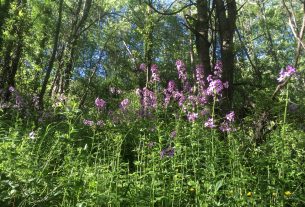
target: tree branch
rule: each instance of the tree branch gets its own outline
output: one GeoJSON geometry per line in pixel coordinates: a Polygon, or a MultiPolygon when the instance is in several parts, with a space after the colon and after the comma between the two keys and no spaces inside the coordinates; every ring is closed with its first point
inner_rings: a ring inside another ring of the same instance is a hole
{"type": "Polygon", "coordinates": [[[175,1],[172,3],[170,5],[165,11],[160,11],[153,6],[152,0],[148,0],[147,5],[153,10],[157,13],[163,15],[174,15],[179,13],[185,9],[191,6],[196,5],[194,2],[192,2],[189,4],[185,5],[176,11],[172,12],[169,12],[170,9],[175,2],[175,1]]]}

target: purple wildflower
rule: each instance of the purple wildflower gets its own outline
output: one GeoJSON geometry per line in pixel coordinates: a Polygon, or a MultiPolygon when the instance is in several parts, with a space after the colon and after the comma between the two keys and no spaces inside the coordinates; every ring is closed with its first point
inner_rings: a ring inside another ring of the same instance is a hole
{"type": "Polygon", "coordinates": [[[201,89],[202,87],[203,89],[204,83],[204,78],[203,65],[197,65],[196,68],[196,76],[195,74],[197,83],[201,89]]]}
{"type": "Polygon", "coordinates": [[[226,115],[226,119],[230,122],[234,122],[235,120],[235,115],[234,111],[232,111],[227,114],[226,115]]]}
{"type": "Polygon", "coordinates": [[[183,94],[182,92],[181,95],[179,99],[179,102],[178,103],[179,107],[182,107],[184,102],[185,102],[186,98],[183,94]]]}
{"type": "Polygon", "coordinates": [[[102,120],[98,120],[100,121],[97,121],[96,125],[100,127],[104,126],[105,124],[102,120]]]}
{"type": "Polygon", "coordinates": [[[204,95],[202,96],[200,96],[197,98],[199,103],[202,105],[204,105],[208,103],[208,98],[204,95]]]}
{"type": "Polygon", "coordinates": [[[188,80],[187,80],[183,82],[183,91],[187,92],[191,92],[192,89],[191,85],[188,80]]]}
{"type": "Polygon", "coordinates": [[[188,121],[193,122],[198,118],[198,113],[190,112],[187,114],[188,121]]]}
{"type": "Polygon", "coordinates": [[[291,76],[296,73],[296,69],[293,66],[289,65],[284,69],[281,69],[279,78],[276,79],[280,82],[281,82],[285,80],[287,78],[291,76]]]}
{"type": "Polygon", "coordinates": [[[15,90],[16,89],[12,86],[10,86],[8,90],[9,90],[9,92],[13,93],[15,90]]]}
{"type": "Polygon", "coordinates": [[[179,79],[183,80],[181,81],[186,81],[187,78],[186,69],[184,62],[181,60],[177,60],[176,63],[177,68],[178,72],[178,75],[179,79]]]}
{"type": "Polygon", "coordinates": [[[175,152],[174,148],[170,147],[163,149],[160,153],[160,157],[162,158],[166,156],[169,157],[173,157],[175,152]]]}
{"type": "Polygon", "coordinates": [[[151,82],[160,82],[160,79],[158,67],[156,64],[153,64],[151,67],[152,77],[151,82]]]}
{"type": "Polygon", "coordinates": [[[126,109],[128,106],[130,102],[129,103],[129,99],[125,99],[120,103],[120,107],[122,110],[126,110],[126,109]]]}
{"type": "Polygon", "coordinates": [[[166,94],[164,100],[164,104],[167,109],[168,104],[169,105],[171,97],[169,94],[166,94]]]}
{"type": "Polygon", "coordinates": [[[83,122],[84,125],[89,126],[93,126],[94,124],[94,122],[93,121],[84,119],[83,122]]]}
{"type": "Polygon", "coordinates": [[[213,75],[209,75],[207,78],[208,83],[209,82],[213,81],[212,76],[213,75]]]}
{"type": "Polygon", "coordinates": [[[214,68],[214,75],[219,78],[223,77],[222,76],[222,70],[223,66],[221,61],[219,60],[217,60],[214,68]]]}
{"type": "Polygon", "coordinates": [[[205,123],[205,125],[204,123],[205,127],[210,128],[215,128],[216,126],[214,123],[214,119],[213,118],[209,118],[205,123]]]}
{"type": "Polygon", "coordinates": [[[151,108],[149,107],[156,108],[157,106],[157,98],[154,93],[145,87],[143,89],[143,105],[144,109],[151,108]]]}
{"type": "Polygon", "coordinates": [[[175,82],[172,80],[171,79],[168,83],[167,91],[170,93],[173,93],[176,87],[175,82]]]}
{"type": "Polygon", "coordinates": [[[213,95],[214,97],[214,93],[219,94],[220,94],[223,89],[223,85],[221,80],[220,79],[216,79],[216,80],[211,81],[208,88],[207,89],[207,94],[209,95],[213,95]]]}
{"type": "Polygon", "coordinates": [[[222,122],[219,128],[222,132],[228,132],[232,131],[232,129],[227,122],[223,122],[223,124],[222,122]]]}
{"type": "Polygon", "coordinates": [[[96,98],[95,103],[96,107],[100,109],[104,108],[106,104],[106,102],[102,99],[96,98]]]}

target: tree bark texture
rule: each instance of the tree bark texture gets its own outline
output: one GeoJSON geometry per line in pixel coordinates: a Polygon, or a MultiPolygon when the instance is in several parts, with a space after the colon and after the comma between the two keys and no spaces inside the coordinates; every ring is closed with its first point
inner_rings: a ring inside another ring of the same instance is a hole
{"type": "Polygon", "coordinates": [[[225,100],[221,110],[225,111],[230,110],[233,98],[233,88],[234,66],[234,61],[235,57],[234,46],[233,38],[236,27],[236,19],[237,15],[236,0],[216,0],[216,11],[218,22],[220,42],[221,52],[221,58],[223,65],[223,72],[222,81],[228,81],[229,87],[225,92],[225,100]]]}

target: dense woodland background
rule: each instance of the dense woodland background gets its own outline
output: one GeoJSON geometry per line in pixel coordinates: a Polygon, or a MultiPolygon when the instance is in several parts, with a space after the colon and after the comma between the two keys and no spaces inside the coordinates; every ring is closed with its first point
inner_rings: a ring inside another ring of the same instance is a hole
{"type": "Polygon", "coordinates": [[[297,0],[123,0],[0,0],[0,206],[269,206],[305,206],[305,56],[305,0],[297,0]]]}

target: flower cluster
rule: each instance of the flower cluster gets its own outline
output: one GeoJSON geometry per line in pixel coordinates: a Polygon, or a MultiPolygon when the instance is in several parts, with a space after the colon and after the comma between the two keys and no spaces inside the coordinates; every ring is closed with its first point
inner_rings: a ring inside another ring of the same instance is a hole
{"type": "Polygon", "coordinates": [[[211,80],[207,89],[207,92],[206,90],[207,95],[211,95],[214,96],[216,94],[221,95],[221,93],[224,88],[222,81],[219,79],[215,79],[217,80],[211,80]]]}
{"type": "Polygon", "coordinates": [[[183,85],[183,90],[187,92],[188,91],[190,91],[191,87],[190,88],[190,83],[188,82],[187,77],[186,67],[183,61],[181,60],[177,60],[176,63],[176,65],[178,73],[178,78],[182,80],[181,81],[183,85]]]}
{"type": "Polygon", "coordinates": [[[89,126],[94,126],[95,125],[101,127],[105,125],[105,123],[101,120],[100,120],[95,123],[94,121],[85,119],[84,118],[83,123],[84,125],[89,126]]]}
{"type": "Polygon", "coordinates": [[[179,79],[183,80],[181,81],[185,81],[187,80],[187,76],[186,69],[184,62],[181,60],[177,60],[176,62],[176,66],[178,71],[178,75],[179,79]]]}
{"type": "Polygon", "coordinates": [[[106,103],[103,99],[96,98],[95,103],[95,104],[98,109],[101,109],[105,107],[106,103]]]}
{"type": "Polygon", "coordinates": [[[10,86],[8,90],[9,90],[9,92],[13,93],[15,90],[16,89],[12,86],[10,86]]]}
{"type": "Polygon", "coordinates": [[[193,122],[198,118],[198,113],[190,112],[188,112],[187,117],[188,121],[193,122]]]}
{"type": "Polygon", "coordinates": [[[120,107],[123,111],[126,110],[126,109],[130,103],[129,99],[125,99],[120,103],[120,107]]]}
{"type": "Polygon", "coordinates": [[[168,85],[167,89],[164,89],[164,93],[165,97],[164,101],[165,107],[167,107],[169,103],[171,98],[175,92],[176,86],[174,81],[172,80],[171,79],[168,83],[168,85]]]}
{"type": "Polygon", "coordinates": [[[166,156],[169,157],[173,157],[175,152],[174,148],[170,147],[168,147],[164,149],[160,152],[160,157],[163,158],[166,156]]]}
{"type": "Polygon", "coordinates": [[[282,82],[287,78],[291,76],[296,73],[296,69],[293,66],[289,65],[284,69],[281,69],[279,76],[277,79],[279,82],[282,82]]]}
{"type": "Polygon", "coordinates": [[[235,115],[234,111],[229,112],[227,115],[226,113],[225,119],[220,125],[219,129],[223,132],[227,132],[234,131],[234,127],[233,129],[232,125],[235,120],[235,115]]]}
{"type": "Polygon", "coordinates": [[[157,106],[157,98],[155,94],[151,91],[145,87],[144,87],[142,92],[143,94],[143,105],[144,109],[152,108],[156,108],[157,106]]]}
{"type": "Polygon", "coordinates": [[[213,118],[209,118],[205,123],[205,125],[204,123],[205,127],[210,128],[215,128],[216,126],[214,122],[214,119],[213,118]]]}
{"type": "Polygon", "coordinates": [[[160,82],[160,79],[158,67],[156,64],[153,64],[151,67],[152,77],[151,78],[151,82],[160,82]]]}
{"type": "Polygon", "coordinates": [[[84,125],[89,126],[93,126],[94,125],[94,121],[84,119],[83,122],[84,125]]]}
{"type": "Polygon", "coordinates": [[[195,73],[196,81],[200,89],[202,90],[205,84],[204,81],[204,76],[203,65],[197,65],[195,73]]]}
{"type": "Polygon", "coordinates": [[[217,78],[221,78],[222,77],[223,67],[222,62],[219,60],[217,60],[215,65],[214,68],[214,74],[217,78]]]}
{"type": "Polygon", "coordinates": [[[148,88],[144,87],[143,90],[139,89],[140,88],[136,89],[136,94],[140,97],[140,101],[142,106],[142,110],[143,108],[145,113],[146,112],[151,108],[157,108],[157,98],[153,91],[150,91],[148,88]]]}

